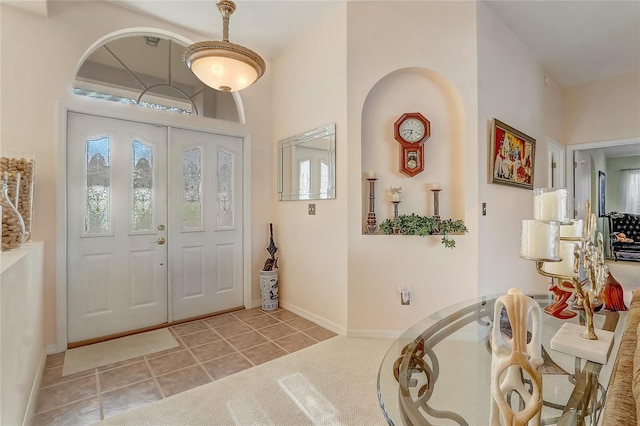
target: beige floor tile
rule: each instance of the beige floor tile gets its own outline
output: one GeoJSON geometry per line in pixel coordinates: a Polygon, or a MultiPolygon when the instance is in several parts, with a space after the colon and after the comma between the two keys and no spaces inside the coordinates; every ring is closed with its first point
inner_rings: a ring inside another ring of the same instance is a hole
{"type": "Polygon", "coordinates": [[[215,341],[220,340],[222,336],[210,329],[182,336],[179,337],[187,348],[191,348],[215,341]]]}
{"type": "Polygon", "coordinates": [[[188,351],[183,349],[183,350],[175,352],[159,357],[148,359],[148,362],[154,375],[160,375],[196,364],[196,360],[194,358],[188,351]]]}
{"type": "Polygon", "coordinates": [[[125,386],[151,378],[152,376],[150,369],[145,361],[141,361],[136,363],[116,368],[99,373],[100,391],[105,392],[125,386]]]}
{"type": "Polygon", "coordinates": [[[233,353],[235,350],[229,344],[222,340],[214,342],[208,344],[196,347],[191,350],[196,358],[199,362],[203,362],[224,356],[233,353]]]}
{"type": "Polygon", "coordinates": [[[200,331],[207,330],[208,326],[202,321],[196,321],[192,322],[186,323],[170,327],[170,329],[174,331],[176,335],[180,336],[200,331]]]}
{"type": "Polygon", "coordinates": [[[286,320],[286,324],[298,330],[304,330],[317,326],[315,323],[304,318],[300,317],[287,321],[286,320]]]}
{"type": "Polygon", "coordinates": [[[320,326],[316,326],[309,329],[304,330],[304,333],[317,340],[320,341],[326,340],[337,335],[337,334],[320,326]]]}
{"type": "Polygon", "coordinates": [[[281,322],[277,319],[268,315],[262,315],[257,317],[244,320],[245,323],[256,329],[262,328],[280,323],[281,322]]]}
{"type": "Polygon", "coordinates": [[[88,398],[97,394],[97,389],[96,374],[83,377],[40,389],[36,406],[35,412],[39,413],[74,402],[79,400],[88,398]]]}
{"type": "Polygon", "coordinates": [[[278,358],[287,354],[288,353],[270,341],[266,343],[243,351],[242,350],[242,354],[248,358],[252,362],[256,365],[258,365],[269,361],[278,358]]]}
{"type": "Polygon", "coordinates": [[[95,374],[95,369],[77,373],[63,377],[62,378],[63,365],[59,365],[51,368],[46,368],[43,372],[41,383],[41,387],[46,387],[51,386],[75,379],[93,374],[95,374]]]}
{"type": "Polygon", "coordinates": [[[271,340],[275,340],[283,337],[297,332],[297,330],[291,327],[284,323],[280,323],[275,325],[263,328],[258,331],[271,340]]]}
{"type": "Polygon", "coordinates": [[[312,345],[318,342],[314,339],[302,333],[299,332],[276,340],[274,342],[288,352],[291,353],[312,345]]]}
{"type": "Polygon", "coordinates": [[[201,364],[209,373],[216,380],[238,372],[245,370],[254,366],[251,362],[247,360],[244,356],[238,353],[235,353],[201,364]]]}
{"type": "Polygon", "coordinates": [[[247,320],[248,319],[257,317],[266,314],[259,308],[252,308],[254,309],[242,310],[236,311],[232,313],[235,316],[243,320],[247,320]]]}
{"type": "Polygon", "coordinates": [[[205,384],[211,382],[211,380],[200,365],[191,366],[156,378],[165,397],[168,397],[179,393],[205,384]]]}
{"type": "Polygon", "coordinates": [[[162,394],[154,379],[144,381],[108,392],[102,394],[104,419],[142,407],[163,398],[162,394]]]}
{"type": "Polygon", "coordinates": [[[268,339],[259,333],[255,331],[250,332],[231,337],[226,340],[239,351],[264,343],[268,341],[268,339]]]}
{"type": "Polygon", "coordinates": [[[100,367],[98,367],[98,371],[104,371],[124,366],[143,361],[144,357],[140,356],[115,363],[100,367]]]}
{"type": "Polygon", "coordinates": [[[44,369],[49,368],[57,366],[62,366],[64,363],[65,352],[61,352],[61,353],[49,355],[47,356],[44,369]]]}
{"type": "Polygon", "coordinates": [[[204,322],[208,324],[209,326],[214,328],[220,326],[238,322],[241,321],[230,313],[205,319],[204,322]]]}
{"type": "Polygon", "coordinates": [[[253,330],[251,327],[242,322],[237,322],[214,328],[222,337],[228,338],[240,334],[246,333],[253,330]]]}
{"type": "Polygon", "coordinates": [[[268,314],[282,321],[288,321],[299,317],[298,315],[289,311],[283,309],[279,309],[277,310],[268,314]]]}
{"type": "Polygon", "coordinates": [[[92,397],[87,399],[79,401],[38,414],[32,417],[30,426],[72,425],[76,426],[91,425],[101,420],[99,397],[92,397]]]}

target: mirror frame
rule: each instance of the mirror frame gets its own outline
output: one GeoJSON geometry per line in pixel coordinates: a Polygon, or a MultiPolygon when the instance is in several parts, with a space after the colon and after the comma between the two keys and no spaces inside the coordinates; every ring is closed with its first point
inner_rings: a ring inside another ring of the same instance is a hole
{"type": "Polygon", "coordinates": [[[299,200],[304,201],[310,200],[335,199],[335,190],[336,182],[335,171],[336,153],[335,149],[336,137],[336,126],[334,122],[303,133],[278,141],[278,199],[281,201],[295,201],[299,200]],[[325,152],[329,164],[328,177],[329,181],[326,196],[322,196],[319,192],[311,193],[307,196],[303,197],[298,193],[284,193],[285,182],[286,176],[292,177],[292,170],[285,174],[285,150],[318,141],[320,139],[327,139],[327,146],[325,152]]]}

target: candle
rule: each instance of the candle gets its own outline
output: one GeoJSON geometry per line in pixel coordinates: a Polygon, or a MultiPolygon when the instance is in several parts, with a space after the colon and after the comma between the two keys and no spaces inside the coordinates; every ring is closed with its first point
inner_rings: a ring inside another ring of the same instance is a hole
{"type": "MultiPolygon", "coordinates": [[[[560,240],[559,255],[562,258],[562,262],[552,262],[544,263],[543,268],[544,271],[549,273],[566,277],[573,277],[577,274],[574,271],[574,267],[575,259],[574,252],[580,243],[560,240]]],[[[572,220],[571,223],[560,226],[560,237],[579,238],[583,236],[583,220],[572,220]]]]}
{"type": "Polygon", "coordinates": [[[393,193],[392,191],[392,195],[393,201],[399,201],[399,197],[400,195],[398,191],[394,191],[393,193]]]}
{"type": "Polygon", "coordinates": [[[534,191],[534,219],[546,221],[556,221],[567,222],[567,189],[541,188],[536,188],[534,191]]]}
{"type": "Polygon", "coordinates": [[[374,171],[369,171],[368,174],[368,178],[371,179],[375,179],[376,177],[376,172],[374,171]]]}
{"type": "Polygon", "coordinates": [[[521,237],[521,243],[520,256],[525,258],[534,259],[557,259],[559,256],[559,222],[545,222],[534,220],[522,220],[521,237]]]}
{"type": "Polygon", "coordinates": [[[432,189],[437,190],[441,189],[440,182],[437,182],[437,181],[432,184],[432,189]]]}

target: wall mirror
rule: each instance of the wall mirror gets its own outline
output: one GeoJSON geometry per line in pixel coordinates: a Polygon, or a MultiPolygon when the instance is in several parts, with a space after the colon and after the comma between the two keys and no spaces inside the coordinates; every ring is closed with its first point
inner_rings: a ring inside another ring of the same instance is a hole
{"type": "Polygon", "coordinates": [[[301,134],[278,141],[278,188],[279,200],[302,200],[335,199],[335,122],[301,134]]]}

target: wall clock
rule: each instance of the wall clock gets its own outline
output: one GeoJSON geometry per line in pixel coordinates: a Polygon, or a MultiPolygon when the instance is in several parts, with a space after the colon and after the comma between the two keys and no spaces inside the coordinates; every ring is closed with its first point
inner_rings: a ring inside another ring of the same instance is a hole
{"type": "Polygon", "coordinates": [[[421,113],[403,113],[394,124],[394,138],[401,144],[400,155],[400,172],[410,177],[413,177],[424,170],[423,157],[423,145],[430,135],[430,123],[421,113]]]}

